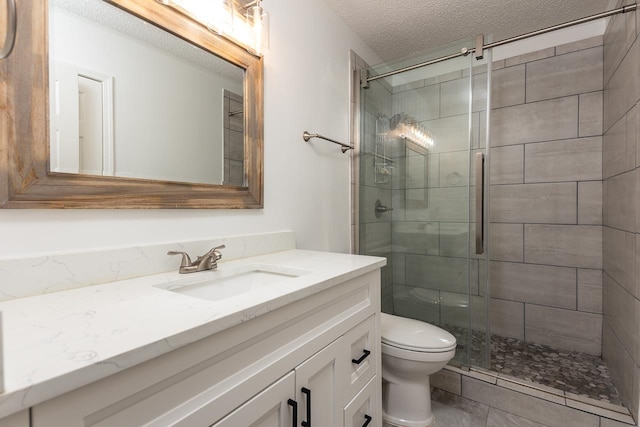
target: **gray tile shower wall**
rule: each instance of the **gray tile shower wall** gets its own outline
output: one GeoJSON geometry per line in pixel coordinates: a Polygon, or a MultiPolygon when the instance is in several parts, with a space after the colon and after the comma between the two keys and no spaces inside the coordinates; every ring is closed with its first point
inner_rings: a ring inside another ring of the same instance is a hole
{"type": "Polygon", "coordinates": [[[638,421],[640,394],[640,237],[640,210],[638,206],[640,186],[640,139],[638,134],[640,117],[640,42],[638,38],[637,11],[629,14],[619,15],[611,19],[604,36],[604,74],[603,207],[604,240],[603,245],[604,280],[603,301],[604,322],[603,329],[603,356],[609,367],[613,378],[624,403],[638,421]]]}
{"type": "MultiPolygon", "coordinates": [[[[493,63],[492,97],[490,271],[492,285],[489,320],[492,333],[600,356],[602,349],[603,185],[603,36],[576,42],[493,63]]],[[[391,229],[394,266],[394,301],[396,313],[429,321],[465,326],[466,315],[456,302],[455,293],[464,294],[466,289],[467,219],[466,156],[467,108],[468,72],[448,73],[446,78],[393,88],[392,113],[405,112],[420,120],[427,129],[447,141],[431,150],[427,160],[408,151],[391,191],[394,211],[391,229]],[[426,99],[420,108],[415,104],[426,99]]],[[[472,148],[483,149],[486,94],[486,66],[473,69],[472,148]]],[[[483,330],[482,302],[483,289],[478,281],[485,263],[475,261],[471,266],[472,298],[470,303],[473,327],[483,330]]],[[[616,222],[624,222],[625,213],[635,208],[631,198],[614,200],[620,208],[609,214],[616,222]]],[[[635,153],[626,153],[624,130],[618,151],[612,157],[635,161],[635,153]]],[[[613,184],[624,189],[637,181],[630,178],[613,184]]]]}

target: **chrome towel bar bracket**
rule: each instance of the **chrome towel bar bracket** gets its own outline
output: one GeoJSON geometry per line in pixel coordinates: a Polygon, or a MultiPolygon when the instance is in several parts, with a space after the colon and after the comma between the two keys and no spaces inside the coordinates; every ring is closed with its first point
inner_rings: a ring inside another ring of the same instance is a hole
{"type": "Polygon", "coordinates": [[[321,135],[316,133],[312,134],[306,131],[303,132],[303,137],[304,141],[308,141],[313,138],[317,138],[325,140],[341,146],[341,150],[343,154],[347,151],[355,148],[351,145],[345,144],[327,137],[321,135]]]}

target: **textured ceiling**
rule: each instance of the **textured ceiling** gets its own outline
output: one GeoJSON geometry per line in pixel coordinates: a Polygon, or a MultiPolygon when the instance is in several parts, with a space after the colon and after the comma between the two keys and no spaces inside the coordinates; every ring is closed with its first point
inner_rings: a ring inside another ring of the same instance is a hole
{"type": "Polygon", "coordinates": [[[379,56],[385,61],[397,59],[479,34],[493,35],[493,40],[496,41],[582,17],[605,11],[607,6],[607,0],[325,0],[357,35],[379,56]]]}

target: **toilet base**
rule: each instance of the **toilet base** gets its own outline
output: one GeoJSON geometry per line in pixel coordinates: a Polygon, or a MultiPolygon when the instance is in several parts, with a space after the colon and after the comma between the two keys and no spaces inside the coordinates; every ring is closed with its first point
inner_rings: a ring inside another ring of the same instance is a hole
{"type": "Polygon", "coordinates": [[[434,420],[433,413],[428,420],[422,421],[409,421],[396,418],[387,414],[383,411],[383,427],[389,426],[390,427],[432,427],[434,420]]]}
{"type": "Polygon", "coordinates": [[[395,426],[404,427],[430,427],[434,419],[431,404],[431,397],[429,376],[419,376],[410,380],[407,378],[395,378],[389,370],[389,364],[385,365],[384,361],[390,360],[383,355],[383,400],[382,404],[383,420],[395,426]]]}

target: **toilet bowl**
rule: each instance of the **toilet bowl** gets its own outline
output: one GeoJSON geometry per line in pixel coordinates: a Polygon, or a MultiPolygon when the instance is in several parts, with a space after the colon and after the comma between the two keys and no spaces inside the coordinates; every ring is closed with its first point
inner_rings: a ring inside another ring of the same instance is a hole
{"type": "Polygon", "coordinates": [[[456,341],[455,337],[445,330],[427,323],[382,313],[381,317],[383,398],[383,419],[388,425],[404,427],[427,427],[432,425],[433,419],[431,404],[429,376],[443,368],[455,355],[456,341]]]}

